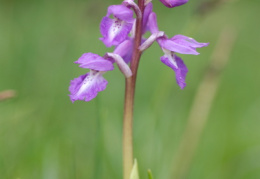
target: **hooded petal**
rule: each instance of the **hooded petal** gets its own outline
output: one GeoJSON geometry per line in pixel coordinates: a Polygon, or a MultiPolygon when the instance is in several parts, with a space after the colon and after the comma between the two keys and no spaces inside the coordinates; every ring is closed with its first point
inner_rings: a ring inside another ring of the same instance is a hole
{"type": "Polygon", "coordinates": [[[108,17],[104,17],[101,22],[100,26],[100,30],[103,37],[99,39],[108,47],[110,47],[114,45],[118,45],[122,42],[128,38],[128,35],[131,30],[132,26],[132,24],[116,18],[115,19],[111,19],[108,17]]]}
{"type": "Polygon", "coordinates": [[[165,53],[166,51],[165,55],[161,57],[161,61],[166,65],[173,69],[175,73],[177,85],[178,84],[182,90],[186,85],[185,79],[187,74],[188,70],[182,59],[174,54],[175,53],[166,50],[165,53]]]}
{"type": "Polygon", "coordinates": [[[175,7],[180,6],[188,2],[188,0],[160,0],[165,6],[171,8],[175,7]]]}
{"type": "Polygon", "coordinates": [[[99,92],[105,90],[106,86],[108,82],[103,78],[102,73],[102,72],[93,71],[91,70],[90,72],[84,75],[78,77],[73,80],[71,80],[69,89],[70,93],[70,95],[69,95],[72,102],[73,102],[76,100],[80,100],[89,101],[96,97],[98,93],[99,92]]]}
{"type": "Polygon", "coordinates": [[[134,18],[133,20],[133,11],[130,9],[123,5],[112,5],[108,7],[107,14],[106,16],[108,17],[112,14],[114,17],[127,22],[133,22],[134,18]]]}
{"type": "Polygon", "coordinates": [[[85,53],[74,63],[79,64],[80,64],[79,67],[84,68],[86,68],[99,71],[110,71],[114,69],[114,67],[111,61],[107,60],[100,56],[96,54],[90,53],[85,53]]]}

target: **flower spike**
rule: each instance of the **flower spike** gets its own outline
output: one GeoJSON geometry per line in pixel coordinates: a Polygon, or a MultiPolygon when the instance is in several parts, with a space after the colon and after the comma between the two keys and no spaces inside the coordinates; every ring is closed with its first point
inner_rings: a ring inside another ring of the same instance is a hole
{"type": "MultiPolygon", "coordinates": [[[[140,58],[142,52],[148,48],[156,41],[164,52],[164,55],[160,58],[162,63],[163,63],[169,67],[175,72],[177,84],[178,84],[182,90],[186,85],[185,79],[188,70],[181,58],[176,55],[176,53],[198,55],[197,48],[207,47],[209,43],[202,43],[198,42],[192,38],[182,35],[176,35],[170,38],[166,35],[164,31],[160,31],[158,27],[156,14],[153,10],[152,0],[143,0],[144,4],[139,7],[134,0],[123,0],[122,4],[118,5],[112,5],[108,7],[106,16],[102,18],[100,25],[100,31],[103,36],[99,39],[108,47],[114,46],[115,47],[112,53],[106,52],[103,57],[92,53],[85,53],[74,63],[79,64],[79,68],[86,68],[91,71],[76,78],[71,81],[69,89],[70,93],[70,98],[73,103],[76,100],[82,100],[89,101],[97,96],[97,93],[105,89],[108,82],[103,78],[103,74],[108,71],[112,71],[114,67],[113,63],[116,63],[122,73],[129,79],[137,69],[133,64],[140,61],[134,58],[135,62],[131,62],[133,56],[140,58]],[[147,31],[151,33],[150,37],[146,39],[144,36],[147,31]],[[138,50],[134,50],[134,46],[139,45],[138,50]],[[130,70],[129,63],[131,63],[131,68],[130,70]],[[139,34],[137,38],[135,33],[139,34]],[[134,19],[134,11],[136,16],[134,19]]],[[[170,8],[176,7],[184,4],[188,2],[188,0],[160,0],[164,5],[170,8]]]]}

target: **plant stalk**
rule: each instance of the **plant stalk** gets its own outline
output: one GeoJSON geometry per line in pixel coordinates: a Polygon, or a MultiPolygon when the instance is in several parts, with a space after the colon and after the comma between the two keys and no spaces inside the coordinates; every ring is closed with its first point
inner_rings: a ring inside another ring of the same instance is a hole
{"type": "Polygon", "coordinates": [[[125,100],[124,111],[123,132],[123,178],[125,179],[129,179],[133,165],[133,113],[134,99],[136,80],[137,75],[137,71],[141,54],[142,52],[138,49],[141,44],[142,32],[142,22],[143,18],[142,18],[144,10],[144,0],[138,0],[138,6],[140,9],[142,16],[136,19],[136,28],[134,42],[134,49],[130,67],[131,70],[133,75],[131,77],[127,78],[126,77],[125,90],[125,100]]]}

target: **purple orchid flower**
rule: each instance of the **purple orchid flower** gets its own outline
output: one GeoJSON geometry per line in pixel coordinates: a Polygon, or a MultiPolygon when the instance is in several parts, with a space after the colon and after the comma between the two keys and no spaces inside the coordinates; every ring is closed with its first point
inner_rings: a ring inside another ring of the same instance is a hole
{"type": "Polygon", "coordinates": [[[127,39],[128,35],[132,28],[134,20],[133,17],[133,11],[127,7],[123,5],[112,5],[108,7],[107,14],[102,20],[100,26],[100,30],[103,37],[99,39],[108,47],[115,46],[116,46],[120,44],[122,42],[127,39]],[[114,19],[110,19],[109,17],[110,15],[114,15],[114,19]]]}
{"type": "Polygon", "coordinates": [[[82,68],[86,68],[90,69],[90,72],[84,75],[78,77],[71,81],[70,85],[69,90],[71,94],[69,95],[72,102],[76,100],[82,100],[89,101],[96,97],[99,92],[105,90],[106,86],[108,83],[102,76],[105,72],[110,71],[114,69],[113,64],[115,61],[121,71],[126,77],[131,77],[132,73],[126,62],[122,58],[120,55],[125,56],[127,51],[126,49],[131,44],[127,41],[124,43],[115,50],[115,53],[108,53],[103,57],[96,54],[90,53],[84,53],[75,63],[80,65],[78,66],[82,68]]]}
{"type": "Polygon", "coordinates": [[[179,57],[174,53],[189,54],[196,55],[200,54],[196,51],[196,48],[200,48],[203,47],[208,46],[209,43],[200,43],[193,39],[189,37],[181,35],[176,35],[173,37],[169,39],[166,35],[158,30],[158,27],[155,13],[151,13],[149,17],[149,20],[148,25],[152,34],[150,38],[145,43],[141,45],[140,49],[145,49],[145,47],[151,45],[152,41],[156,39],[158,43],[164,52],[164,56],[161,57],[161,61],[175,71],[177,84],[183,89],[186,85],[185,80],[188,70],[186,66],[180,57],[179,57]]]}
{"type": "Polygon", "coordinates": [[[208,43],[200,43],[191,38],[185,36],[179,35],[177,35],[170,39],[165,38],[167,37],[162,37],[157,40],[159,44],[163,50],[165,54],[165,55],[161,57],[161,61],[175,71],[177,84],[183,89],[186,85],[185,80],[188,70],[186,66],[180,57],[179,57],[174,53],[189,54],[197,55],[199,54],[196,50],[196,48],[199,48],[204,47],[208,45],[208,43]]]}
{"type": "Polygon", "coordinates": [[[78,77],[71,81],[70,85],[69,90],[71,94],[69,95],[72,102],[76,100],[82,100],[89,101],[97,96],[97,93],[104,90],[105,89],[108,82],[104,79],[102,75],[107,71],[110,71],[114,69],[113,63],[110,61],[96,54],[90,53],[85,53],[74,63],[78,64],[82,68],[86,68],[90,69],[90,72],[84,75],[78,77]]]}
{"type": "Polygon", "coordinates": [[[187,0],[160,0],[165,6],[171,8],[175,7],[180,6],[187,3],[189,1],[187,0]]]}

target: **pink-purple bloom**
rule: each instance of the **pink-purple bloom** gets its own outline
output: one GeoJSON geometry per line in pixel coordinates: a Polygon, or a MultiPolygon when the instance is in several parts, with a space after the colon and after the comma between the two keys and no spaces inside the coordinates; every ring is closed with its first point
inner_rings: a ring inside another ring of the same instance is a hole
{"type": "Polygon", "coordinates": [[[115,53],[108,53],[103,57],[96,54],[90,53],[84,53],[75,63],[80,65],[78,66],[82,68],[86,68],[91,69],[89,73],[80,76],[71,81],[69,89],[70,93],[70,98],[73,103],[76,100],[80,100],[89,101],[97,96],[98,92],[102,91],[105,89],[108,82],[104,79],[102,75],[108,71],[110,71],[114,69],[113,63],[115,62],[119,68],[126,77],[131,77],[132,73],[126,62],[124,60],[120,55],[125,56],[127,51],[126,49],[131,44],[127,41],[120,46],[115,51],[115,53]]]}
{"type": "Polygon", "coordinates": [[[113,5],[108,7],[107,15],[102,19],[100,26],[100,30],[103,37],[99,39],[108,47],[115,46],[120,44],[122,42],[127,39],[128,35],[132,28],[134,20],[133,15],[133,11],[127,7],[123,5],[113,5]],[[110,15],[113,15],[113,19],[110,18],[110,15]]]}
{"type": "Polygon", "coordinates": [[[79,77],[72,80],[71,81],[69,89],[70,93],[70,98],[73,103],[76,100],[82,100],[89,101],[97,96],[98,91],[102,91],[106,88],[107,82],[102,76],[106,71],[110,71],[114,69],[113,63],[108,59],[106,59],[96,54],[90,53],[84,53],[75,63],[80,65],[78,66],[82,68],[86,68],[90,69],[90,72],[84,75],[79,76],[79,77]]]}
{"type": "MultiPolygon", "coordinates": [[[[183,89],[186,85],[185,80],[188,70],[186,66],[180,57],[179,57],[174,53],[187,54],[197,55],[199,54],[196,50],[196,48],[200,48],[203,47],[208,46],[209,43],[200,43],[195,40],[192,38],[182,35],[176,35],[171,38],[169,38],[165,35],[164,35],[157,38],[157,41],[159,45],[162,49],[165,55],[161,57],[161,61],[168,66],[174,70],[176,77],[177,84],[183,89]]],[[[149,21],[148,25],[152,33],[155,34],[159,32],[158,28],[156,15],[155,13],[151,13],[149,17],[149,21]]]]}
{"type": "MultiPolygon", "coordinates": [[[[164,54],[161,58],[161,62],[169,67],[174,71],[177,84],[178,84],[182,90],[186,85],[185,81],[188,70],[182,59],[175,53],[198,55],[197,48],[207,47],[208,43],[202,43],[198,42],[192,38],[182,35],[176,35],[170,38],[162,31],[158,28],[156,15],[153,11],[153,7],[151,2],[145,4],[145,8],[143,14],[133,0],[126,0],[120,5],[112,5],[108,7],[107,14],[102,20],[100,26],[100,31],[102,35],[101,41],[108,47],[114,46],[114,49],[112,53],[107,52],[103,57],[93,53],[85,53],[74,63],[79,64],[79,68],[90,69],[87,73],[78,77],[71,81],[69,89],[71,101],[80,100],[89,101],[96,97],[99,92],[105,90],[108,83],[103,76],[105,73],[114,69],[114,64],[116,64],[124,76],[128,78],[132,76],[132,71],[130,70],[129,63],[131,63],[132,56],[134,49],[134,42],[136,27],[135,23],[136,19],[133,18],[134,12],[136,13],[136,18],[143,18],[142,25],[142,35],[149,31],[151,35],[148,39],[142,38],[142,43],[139,47],[139,51],[144,51],[152,45],[154,41],[157,41],[164,54]]],[[[171,8],[182,5],[188,2],[188,0],[160,0],[164,5],[171,8]]]]}

